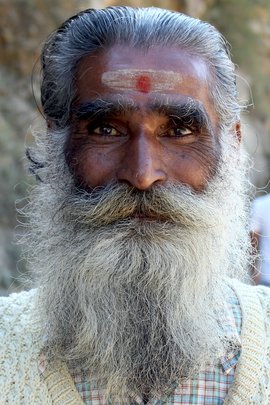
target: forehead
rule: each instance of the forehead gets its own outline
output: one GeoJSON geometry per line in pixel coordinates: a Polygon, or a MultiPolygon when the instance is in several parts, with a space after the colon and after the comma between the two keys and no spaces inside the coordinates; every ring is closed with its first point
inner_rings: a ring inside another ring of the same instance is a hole
{"type": "Polygon", "coordinates": [[[205,61],[200,57],[180,48],[155,46],[146,51],[125,46],[116,45],[97,54],[84,57],[78,65],[76,74],[77,102],[86,102],[95,99],[119,95],[142,105],[152,99],[166,96],[175,102],[178,98],[183,101],[190,98],[200,102],[214,123],[218,121],[209,87],[209,83],[213,80],[209,67],[205,61]]]}

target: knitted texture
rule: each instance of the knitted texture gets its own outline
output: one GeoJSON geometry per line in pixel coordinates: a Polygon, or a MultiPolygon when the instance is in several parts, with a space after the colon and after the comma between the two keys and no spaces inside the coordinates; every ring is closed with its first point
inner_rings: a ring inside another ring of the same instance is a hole
{"type": "MultiPolygon", "coordinates": [[[[42,377],[38,368],[38,360],[42,348],[41,325],[35,303],[36,291],[32,290],[0,299],[0,405],[79,405],[83,404],[65,364],[56,362],[48,367],[42,377]]],[[[243,323],[241,336],[242,344],[241,355],[236,370],[234,381],[225,400],[223,405],[270,405],[270,289],[263,287],[254,287],[230,281],[238,297],[242,309],[243,323]]]]}
{"type": "Polygon", "coordinates": [[[8,298],[1,298],[0,301],[0,397],[0,404],[19,405],[48,405],[52,403],[47,387],[43,381],[41,381],[38,371],[38,365],[37,361],[40,349],[41,340],[39,335],[40,329],[34,306],[35,302],[35,289],[28,292],[23,292],[19,294],[13,294],[8,298]]]}
{"type": "Polygon", "coordinates": [[[270,289],[262,286],[258,287],[247,286],[237,283],[235,289],[239,298],[243,313],[243,324],[241,337],[242,341],[242,354],[239,361],[238,368],[232,388],[229,392],[228,398],[224,401],[224,405],[253,405],[257,404],[270,405],[270,303],[269,299],[270,293],[270,289]]]}

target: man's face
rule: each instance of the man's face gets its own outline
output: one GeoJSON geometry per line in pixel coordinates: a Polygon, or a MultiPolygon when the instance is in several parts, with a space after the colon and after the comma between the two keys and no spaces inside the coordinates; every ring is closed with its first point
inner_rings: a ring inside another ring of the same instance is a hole
{"type": "Polygon", "coordinates": [[[71,157],[69,162],[78,182],[86,188],[93,188],[113,182],[126,183],[139,190],[147,190],[153,185],[164,185],[168,182],[178,182],[191,186],[195,191],[203,190],[207,180],[214,174],[218,162],[219,150],[218,133],[219,123],[208,84],[213,79],[206,63],[199,57],[178,48],[167,48],[156,46],[144,51],[122,46],[114,46],[98,55],[85,57],[79,64],[76,77],[77,95],[72,114],[73,129],[69,148],[71,157]]]}

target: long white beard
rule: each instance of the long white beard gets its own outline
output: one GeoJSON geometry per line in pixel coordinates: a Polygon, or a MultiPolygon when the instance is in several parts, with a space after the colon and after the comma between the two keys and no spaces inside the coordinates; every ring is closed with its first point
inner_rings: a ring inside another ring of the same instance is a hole
{"type": "MultiPolygon", "coordinates": [[[[245,186],[246,171],[239,160],[239,152],[235,146],[223,143],[223,154],[216,174],[202,193],[195,193],[189,187],[172,184],[165,187],[160,186],[144,193],[135,191],[124,185],[111,185],[91,193],[76,191],[64,162],[56,153],[57,138],[47,171],[51,180],[38,186],[28,209],[31,225],[31,233],[27,241],[29,255],[40,286],[40,305],[44,319],[44,332],[47,338],[47,356],[63,358],[71,367],[78,367],[85,372],[106,390],[106,395],[114,402],[124,403],[138,396],[159,398],[170,393],[177,382],[193,374],[206,365],[214,364],[231,343],[226,339],[217,308],[224,299],[224,280],[227,276],[241,278],[245,275],[249,248],[247,226],[246,222],[248,209],[245,186]],[[153,218],[148,220],[142,219],[143,215],[153,218]],[[139,212],[140,218],[133,217],[139,212]]],[[[232,142],[228,134],[225,139],[232,142]]],[[[58,133],[59,138],[65,134],[58,133]]]]}

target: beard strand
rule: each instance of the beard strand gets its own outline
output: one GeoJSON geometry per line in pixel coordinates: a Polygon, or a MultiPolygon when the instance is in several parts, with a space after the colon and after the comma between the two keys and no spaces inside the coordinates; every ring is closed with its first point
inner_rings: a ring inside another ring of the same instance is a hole
{"type": "Polygon", "coordinates": [[[236,158],[235,148],[229,144],[223,145],[223,156],[216,174],[203,192],[197,193],[187,186],[176,184],[155,187],[145,192],[139,192],[126,185],[112,184],[87,192],[76,187],[61,154],[59,139],[67,134],[58,133],[58,142],[47,155],[52,158],[47,170],[49,180],[38,186],[26,211],[30,219],[31,232],[26,236],[27,252],[40,287],[39,303],[45,323],[44,332],[46,339],[45,351],[49,359],[61,358],[72,368],[78,368],[105,390],[105,396],[115,403],[124,403],[139,397],[159,398],[169,395],[179,381],[189,377],[205,366],[215,364],[233,342],[229,341],[217,314],[217,305],[225,300],[224,277],[244,278],[249,249],[247,226],[246,171],[236,158]]]}

